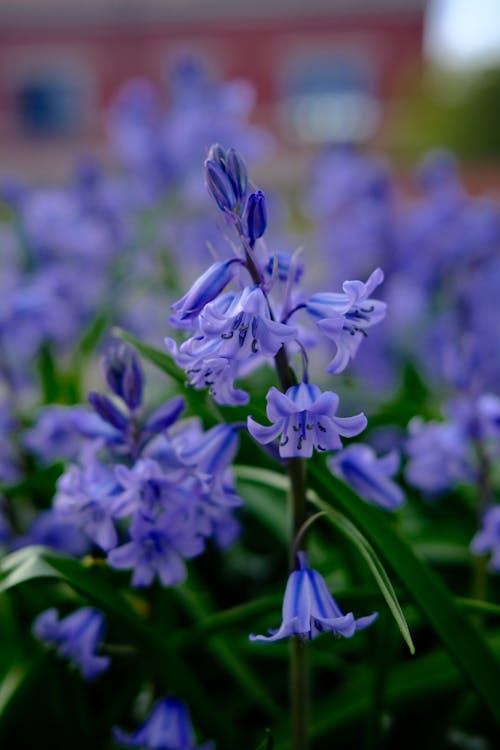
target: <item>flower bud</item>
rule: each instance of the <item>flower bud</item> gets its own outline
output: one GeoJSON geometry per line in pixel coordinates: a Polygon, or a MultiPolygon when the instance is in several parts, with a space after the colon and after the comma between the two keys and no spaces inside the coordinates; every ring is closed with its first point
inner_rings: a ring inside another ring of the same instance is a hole
{"type": "Polygon", "coordinates": [[[109,352],[105,358],[105,374],[108,385],[113,392],[125,401],[126,405],[131,409],[137,408],[140,404],[142,400],[143,382],[143,373],[138,359],[132,350],[128,347],[124,345],[117,345],[109,352]]]}
{"type": "Polygon", "coordinates": [[[245,209],[245,218],[247,230],[247,235],[251,245],[253,245],[257,239],[263,236],[267,225],[267,213],[265,195],[261,190],[259,190],[249,195],[245,209]]]}
{"type": "Polygon", "coordinates": [[[113,403],[107,396],[94,392],[90,392],[88,398],[89,401],[99,416],[105,421],[120,431],[125,431],[129,422],[126,417],[113,403]]]}
{"type": "Polygon", "coordinates": [[[211,265],[194,283],[189,291],[181,298],[170,306],[177,315],[171,317],[170,321],[172,325],[179,327],[184,327],[182,322],[197,317],[206,304],[210,302],[218,296],[232,278],[232,271],[231,266],[238,260],[234,259],[223,262],[218,261],[211,265]]]}
{"type": "Polygon", "coordinates": [[[238,202],[232,182],[229,177],[219,164],[214,161],[207,159],[205,163],[205,171],[207,188],[221,210],[231,212],[238,202]]]}
{"type": "Polygon", "coordinates": [[[226,157],[226,163],[225,170],[230,179],[239,202],[245,197],[248,185],[248,175],[246,165],[244,161],[238,152],[234,148],[230,148],[227,152],[226,157]]]}

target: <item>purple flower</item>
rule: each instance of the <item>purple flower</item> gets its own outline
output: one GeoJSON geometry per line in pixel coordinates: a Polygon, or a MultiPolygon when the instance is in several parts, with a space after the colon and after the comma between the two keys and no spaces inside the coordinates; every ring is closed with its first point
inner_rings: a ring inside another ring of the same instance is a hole
{"type": "Polygon", "coordinates": [[[307,383],[302,383],[288,389],[284,394],[272,386],[268,393],[266,414],[273,425],[264,427],[248,416],[248,430],[257,441],[263,444],[269,443],[280,435],[282,436],[278,449],[282,458],[288,458],[296,456],[311,457],[314,449],[321,451],[342,449],[340,435],[351,438],[365,429],[367,422],[365,415],[361,413],[351,417],[336,417],[339,400],[337,394],[329,391],[322,393],[318,386],[307,383]]]}
{"type": "Polygon", "coordinates": [[[196,280],[188,292],[170,307],[175,311],[175,315],[170,317],[169,322],[175,327],[182,328],[191,327],[193,319],[196,319],[206,304],[215,299],[223,290],[232,278],[233,272],[231,266],[235,263],[240,263],[239,259],[233,258],[227,261],[214,263],[196,280]]]}
{"type": "Polygon", "coordinates": [[[500,505],[496,505],[488,509],[483,517],[481,529],[476,533],[471,542],[471,550],[474,555],[483,555],[488,553],[492,555],[489,565],[490,570],[500,573],[500,505]]]}
{"type": "Polygon", "coordinates": [[[267,212],[265,195],[260,189],[258,191],[249,195],[245,209],[246,232],[251,246],[255,244],[256,239],[262,237],[267,227],[267,212]]]}
{"type": "Polygon", "coordinates": [[[398,485],[389,479],[396,473],[399,466],[399,456],[394,450],[378,460],[375,452],[370,446],[358,443],[347,447],[328,460],[328,464],[332,472],[346,481],[364,499],[386,510],[394,510],[400,507],[404,500],[404,494],[398,485]]]}
{"type": "Polygon", "coordinates": [[[84,679],[93,679],[109,668],[110,662],[109,657],[96,655],[104,630],[104,619],[102,613],[90,607],[85,607],[77,610],[68,616],[58,621],[58,611],[54,608],[48,609],[40,614],[33,623],[33,632],[37,638],[55,646],[59,655],[70,660],[80,671],[84,679]]]}
{"type": "Polygon", "coordinates": [[[94,445],[91,449],[83,458],[82,466],[73,465],[59,478],[57,485],[57,491],[54,501],[54,508],[63,520],[69,520],[89,538],[104,550],[110,549],[116,545],[118,537],[113,520],[113,506],[109,499],[117,488],[117,483],[112,471],[97,460],[94,455],[94,445]]]}
{"type": "Polygon", "coordinates": [[[197,389],[208,386],[215,401],[220,404],[245,404],[248,399],[246,392],[233,389],[233,382],[243,368],[247,371],[263,357],[273,357],[284,344],[296,337],[296,330],[292,327],[272,320],[267,300],[259,286],[248,286],[238,293],[229,293],[206,305],[198,318],[199,331],[178,348],[176,342],[169,338],[165,340],[167,348],[179,366],[186,370],[191,385],[197,389]]]}
{"type": "Polygon", "coordinates": [[[121,398],[130,409],[134,410],[140,405],[142,400],[143,384],[144,379],[142,369],[138,359],[130,347],[123,344],[115,344],[107,354],[105,358],[105,374],[107,382],[110,388],[115,394],[121,398]]]}
{"type": "Polygon", "coordinates": [[[37,417],[35,425],[24,433],[24,444],[27,450],[36,455],[43,464],[50,465],[56,461],[66,459],[75,460],[81,447],[83,439],[77,428],[79,421],[83,421],[90,413],[77,407],[73,407],[58,405],[49,405],[39,411],[37,417]]]}
{"type": "Polygon", "coordinates": [[[370,295],[383,280],[383,272],[378,267],[371,275],[366,283],[359,281],[344,281],[343,286],[343,293],[318,293],[310,297],[306,304],[307,311],[315,317],[319,317],[318,326],[335,344],[337,348],[336,354],[328,366],[327,371],[332,374],[342,372],[350,360],[355,356],[363,338],[366,334],[366,329],[378,323],[384,318],[386,310],[386,303],[370,298],[370,295]]]}
{"type": "Polygon", "coordinates": [[[339,636],[350,637],[357,631],[368,627],[376,618],[378,613],[373,613],[368,616],[356,619],[352,613],[344,615],[329,592],[324,578],[316,571],[308,567],[305,553],[300,551],[297,555],[300,568],[289,575],[285,592],[282,611],[282,624],[278,630],[270,631],[270,636],[250,635],[250,640],[261,642],[272,642],[296,635],[310,640],[327,631],[339,636]]]}
{"type": "Polygon", "coordinates": [[[157,575],[164,586],[173,586],[185,580],[186,570],[184,559],[194,557],[202,553],[204,548],[204,539],[196,533],[196,528],[191,524],[182,510],[173,508],[162,512],[154,519],[140,512],[135,515],[130,528],[131,541],[110,551],[108,555],[108,561],[111,566],[118,569],[134,569],[132,585],[138,587],[149,586],[157,575]]]}
{"type": "Polygon", "coordinates": [[[214,745],[211,741],[197,746],[188,711],[184,703],[174,698],[164,698],[156,703],[146,721],[132,734],[127,734],[119,728],[114,728],[113,733],[114,740],[123,746],[144,748],[148,750],[214,750],[214,745]]]}

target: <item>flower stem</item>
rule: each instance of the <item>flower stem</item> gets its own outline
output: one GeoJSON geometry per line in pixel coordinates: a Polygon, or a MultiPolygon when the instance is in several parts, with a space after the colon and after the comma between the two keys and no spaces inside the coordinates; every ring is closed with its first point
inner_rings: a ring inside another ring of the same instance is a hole
{"type": "MultiPolygon", "coordinates": [[[[292,750],[307,750],[309,743],[308,737],[309,731],[309,675],[308,658],[306,643],[295,635],[290,641],[290,658],[289,675],[291,734],[292,739],[291,746],[292,750]]],[[[289,502],[290,514],[289,561],[291,570],[295,570],[296,540],[307,520],[306,509],[306,465],[304,459],[298,458],[291,458],[287,467],[290,483],[289,502]]]]}

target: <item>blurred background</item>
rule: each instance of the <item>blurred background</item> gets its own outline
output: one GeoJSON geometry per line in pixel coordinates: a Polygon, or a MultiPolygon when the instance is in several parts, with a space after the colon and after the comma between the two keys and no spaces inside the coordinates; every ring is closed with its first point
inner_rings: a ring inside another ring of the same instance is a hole
{"type": "Polygon", "coordinates": [[[193,71],[185,61],[195,61],[206,78],[214,82],[241,79],[251,82],[255,97],[251,113],[251,120],[271,130],[280,146],[274,157],[272,173],[287,178],[303,151],[324,143],[351,142],[374,145],[402,164],[413,162],[430,146],[446,145],[468,161],[473,179],[489,182],[500,150],[498,111],[500,107],[500,6],[496,0],[329,0],[253,0],[252,4],[227,0],[78,0],[0,0],[0,168],[3,174],[14,173],[44,180],[66,176],[76,153],[84,151],[108,159],[106,113],[121,86],[132,77],[146,77],[161,90],[165,106],[179,97],[193,71]]]}

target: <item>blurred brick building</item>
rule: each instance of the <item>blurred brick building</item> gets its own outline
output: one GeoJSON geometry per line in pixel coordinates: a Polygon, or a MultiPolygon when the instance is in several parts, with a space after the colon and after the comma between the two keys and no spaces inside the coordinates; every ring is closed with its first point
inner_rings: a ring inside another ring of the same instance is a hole
{"type": "Polygon", "coordinates": [[[344,138],[347,133],[354,141],[369,138],[388,114],[400,91],[401,75],[421,61],[425,0],[254,0],[245,3],[238,0],[0,0],[0,143],[20,137],[63,135],[88,139],[99,139],[102,110],[122,82],[139,74],[164,85],[169,69],[181,54],[194,53],[214,76],[222,79],[244,77],[254,82],[257,95],[256,118],[275,128],[289,140],[318,141],[344,138]]]}

